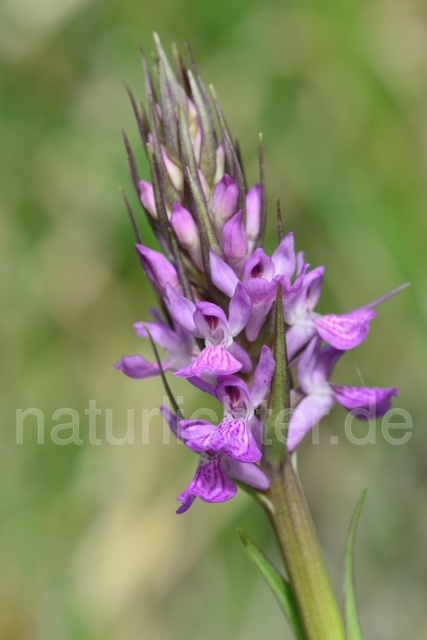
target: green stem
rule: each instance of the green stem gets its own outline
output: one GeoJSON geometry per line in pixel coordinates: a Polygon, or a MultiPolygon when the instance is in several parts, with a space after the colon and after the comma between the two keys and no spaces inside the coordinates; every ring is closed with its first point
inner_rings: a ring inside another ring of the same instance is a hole
{"type": "Polygon", "coordinates": [[[307,640],[345,640],[344,631],[335,597],[333,593],[312,519],[307,506],[298,477],[292,466],[289,455],[279,469],[266,469],[270,476],[271,485],[267,495],[273,509],[265,509],[269,517],[279,545],[290,584],[307,640]]]}

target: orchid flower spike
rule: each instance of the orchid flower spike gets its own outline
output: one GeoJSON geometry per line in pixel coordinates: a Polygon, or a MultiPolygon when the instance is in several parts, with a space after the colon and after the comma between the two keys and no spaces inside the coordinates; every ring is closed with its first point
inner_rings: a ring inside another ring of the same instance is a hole
{"type": "Polygon", "coordinates": [[[159,251],[141,244],[137,220],[125,196],[125,203],[133,225],[138,259],[159,300],[161,312],[153,310],[153,321],[133,325],[138,337],[150,337],[165,353],[161,362],[151,363],[139,354],[124,356],[114,366],[130,378],[143,379],[160,374],[171,397],[164,371],[188,380],[201,393],[211,394],[221,403],[223,414],[219,424],[176,416],[163,407],[162,412],[175,434],[200,456],[195,477],[178,499],[183,503],[178,512],[185,512],[197,496],[206,503],[229,500],[236,492],[237,480],[263,492],[270,484],[257,462],[269,469],[286,462],[286,458],[336,402],[362,419],[376,418],[387,412],[397,388],[340,386],[330,381],[334,365],[345,352],[360,345],[368,334],[377,306],[403,289],[406,284],[369,303],[342,315],[316,312],[323,285],[324,266],[309,267],[303,252],[295,252],[293,232],[284,233],[280,210],[277,217],[278,245],[269,256],[263,247],[267,216],[267,201],[262,140],[259,146],[259,182],[248,188],[238,145],[225,119],[213,88],[211,101],[191,54],[188,66],[177,52],[172,66],[156,34],[155,74],[143,54],[146,105],[140,107],[129,88],[128,92],[141,141],[148,158],[150,178],[141,180],[130,142],[123,134],[133,184],[147,222],[159,244],[159,251]],[[258,411],[261,405],[270,411],[292,410],[287,431],[287,448],[278,436],[269,450],[261,435],[272,435],[274,418],[264,420],[265,411],[258,411]],[[274,344],[275,361],[270,350],[274,344]]]}

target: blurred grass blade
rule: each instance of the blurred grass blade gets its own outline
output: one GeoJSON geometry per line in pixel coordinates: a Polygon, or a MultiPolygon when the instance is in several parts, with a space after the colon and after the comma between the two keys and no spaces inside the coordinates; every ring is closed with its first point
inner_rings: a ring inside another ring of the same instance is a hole
{"type": "Polygon", "coordinates": [[[296,640],[305,640],[304,632],[299,617],[297,608],[290,588],[287,582],[261,550],[249,537],[246,533],[238,528],[237,532],[242,542],[249,557],[260,572],[271,590],[294,632],[296,640]]]}
{"type": "Polygon", "coordinates": [[[345,618],[346,640],[363,640],[363,636],[361,630],[356,605],[354,582],[354,550],[355,536],[357,527],[366,495],[367,489],[365,488],[362,492],[355,509],[352,519],[348,536],[345,560],[345,580],[344,584],[345,606],[345,618]]]}

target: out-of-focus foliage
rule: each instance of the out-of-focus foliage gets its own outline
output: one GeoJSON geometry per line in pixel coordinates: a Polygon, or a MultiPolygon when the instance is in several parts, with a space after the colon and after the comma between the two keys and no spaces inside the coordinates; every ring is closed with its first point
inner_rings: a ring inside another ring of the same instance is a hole
{"type": "MultiPolygon", "coordinates": [[[[119,129],[123,124],[137,149],[137,133],[121,80],[125,80],[143,97],[138,43],[152,51],[151,30],[158,30],[164,42],[191,40],[205,82],[213,82],[234,133],[240,137],[250,181],[256,180],[257,131],[264,131],[271,213],[276,195],[281,195],[286,224],[312,264],[326,264],[327,276],[320,311],[344,312],[407,280],[414,286],[380,309],[367,341],[339,366],[337,381],[400,387],[398,406],[408,411],[415,427],[410,442],[399,447],[387,444],[377,424],[376,445],[355,446],[344,437],[344,412],[337,409],[320,427],[320,444],[303,443],[299,456],[300,470],[336,586],[340,588],[346,532],[356,499],[365,483],[370,486],[357,544],[357,573],[360,614],[366,636],[374,640],[423,639],[427,636],[426,598],[427,468],[426,396],[427,234],[427,13],[423,0],[224,1],[184,0],[3,0],[0,5],[0,226],[2,369],[0,469],[0,637],[10,640],[164,640],[283,637],[283,623],[274,601],[246,558],[234,530],[239,525],[264,547],[270,535],[262,512],[243,495],[225,505],[195,505],[186,516],[174,516],[175,496],[190,480],[196,459],[181,446],[163,444],[160,419],[152,419],[149,445],[141,444],[140,411],[156,407],[163,397],[160,381],[129,381],[111,366],[123,353],[150,352],[132,333],[132,322],[144,318],[154,301],[133,250],[133,238],[117,188],[121,182],[130,192],[119,129]],[[52,443],[51,428],[71,419],[54,411],[74,409],[83,445],[52,443]],[[106,409],[110,409],[116,438],[124,435],[128,408],[136,409],[135,445],[106,443],[106,409]],[[33,407],[44,413],[45,444],[37,444],[36,417],[26,418],[23,444],[16,444],[16,410],[33,407]],[[101,410],[97,427],[98,445],[90,443],[87,409],[92,399],[101,410]]],[[[185,409],[196,409],[197,394],[186,395],[185,409]]],[[[359,423],[352,431],[360,439],[367,433],[367,426],[359,423]]],[[[172,380],[177,394],[187,388],[172,380]]],[[[148,172],[139,149],[141,171],[148,172]]],[[[274,246],[273,225],[267,243],[274,246]]],[[[144,226],[148,244],[154,241],[144,226]]]]}

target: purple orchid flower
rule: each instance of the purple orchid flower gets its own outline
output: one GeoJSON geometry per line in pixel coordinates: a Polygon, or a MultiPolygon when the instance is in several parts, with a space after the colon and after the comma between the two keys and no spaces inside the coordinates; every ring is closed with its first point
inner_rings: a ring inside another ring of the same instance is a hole
{"type": "Polygon", "coordinates": [[[297,372],[300,388],[305,395],[292,414],[289,424],[287,443],[288,450],[293,451],[305,436],[330,410],[336,401],[346,409],[353,412],[355,417],[361,419],[371,419],[381,417],[390,409],[392,396],[397,396],[399,391],[395,388],[357,387],[337,385],[329,381],[333,368],[344,352],[331,346],[321,347],[321,340],[320,336],[315,336],[310,342],[298,361],[297,372]]]}
{"type": "Polygon", "coordinates": [[[230,301],[228,321],[222,309],[213,303],[205,302],[192,303],[176,293],[172,288],[168,287],[167,305],[175,315],[177,323],[181,323],[182,328],[197,337],[204,338],[206,347],[189,366],[182,368],[174,374],[179,377],[189,378],[195,376],[200,377],[206,372],[217,375],[224,375],[234,373],[238,371],[249,372],[252,368],[252,362],[246,351],[233,339],[242,331],[250,316],[252,304],[242,286],[236,288],[235,292],[230,301]]]}
{"type": "MultiPolygon", "coordinates": [[[[245,265],[242,284],[253,305],[251,315],[246,327],[246,336],[249,341],[255,341],[265,319],[271,308],[276,296],[278,284],[282,283],[284,300],[289,296],[294,296],[301,288],[303,284],[304,270],[298,274],[294,284],[290,284],[296,267],[296,259],[294,249],[294,238],[292,233],[288,233],[270,259],[261,248],[256,249],[245,265]]],[[[212,251],[210,255],[212,278],[214,283],[222,292],[231,297],[239,283],[239,279],[232,268],[212,251]]]]}
{"type": "MultiPolygon", "coordinates": [[[[302,288],[294,294],[284,298],[283,305],[285,322],[289,327],[286,334],[288,359],[292,360],[305,345],[317,334],[326,342],[339,351],[345,351],[355,348],[364,341],[369,331],[370,321],[376,317],[374,307],[378,306],[409,286],[408,284],[401,285],[380,297],[356,309],[345,314],[333,314],[321,315],[313,311],[319,299],[323,282],[324,268],[319,266],[304,275],[302,288]]],[[[303,264],[303,254],[299,254],[297,271],[302,273],[308,265],[303,264]]]]}
{"type": "MultiPolygon", "coordinates": [[[[179,495],[177,499],[183,503],[176,512],[180,514],[186,512],[197,497],[207,503],[225,502],[235,496],[238,488],[233,480],[241,482],[255,489],[266,490],[269,486],[269,480],[259,467],[254,464],[240,462],[232,459],[223,452],[205,451],[200,453],[199,461],[195,476],[185,491],[179,495]]],[[[177,417],[165,406],[161,406],[160,409],[164,417],[169,424],[171,429],[178,437],[182,438],[182,430],[180,430],[177,417]]]]}
{"type": "Polygon", "coordinates": [[[251,392],[243,381],[234,376],[219,376],[214,394],[224,407],[224,417],[218,427],[205,421],[195,420],[181,420],[181,437],[187,441],[186,445],[193,450],[199,452],[210,450],[217,452],[222,451],[231,458],[243,462],[257,462],[261,460],[262,454],[259,445],[259,433],[253,433],[254,429],[259,430],[259,421],[254,415],[255,410],[261,403],[268,391],[274,373],[275,365],[274,359],[269,348],[264,345],[261,351],[259,362],[254,373],[254,380],[251,392]]]}
{"type": "Polygon", "coordinates": [[[344,351],[358,346],[366,337],[369,330],[370,322],[376,315],[372,308],[361,308],[342,315],[330,314],[321,316],[313,311],[319,299],[323,282],[324,268],[319,266],[304,275],[302,288],[283,302],[285,323],[289,325],[286,337],[288,354],[290,361],[303,348],[316,333],[324,340],[337,349],[344,351]]]}
{"type": "MultiPolygon", "coordinates": [[[[162,370],[174,372],[188,365],[197,357],[199,350],[194,343],[193,336],[184,330],[181,325],[175,322],[173,328],[166,324],[156,309],[150,310],[156,322],[134,323],[134,329],[139,337],[148,338],[150,334],[154,342],[166,351],[167,355],[162,364],[162,370]]],[[[138,354],[122,357],[120,361],[115,364],[115,368],[131,378],[142,379],[157,376],[160,372],[158,363],[151,363],[138,354]]]]}

